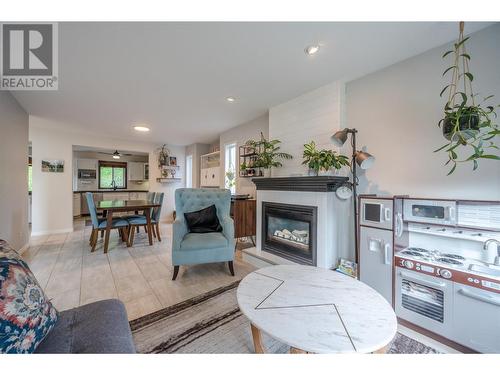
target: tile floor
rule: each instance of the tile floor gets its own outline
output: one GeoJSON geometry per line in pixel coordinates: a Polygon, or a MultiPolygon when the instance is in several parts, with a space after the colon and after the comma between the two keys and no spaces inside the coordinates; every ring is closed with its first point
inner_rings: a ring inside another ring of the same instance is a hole
{"type": "Polygon", "coordinates": [[[84,220],[78,220],[72,233],[47,236],[32,237],[29,248],[23,255],[48,296],[59,310],[64,310],[95,301],[111,298],[118,298],[124,302],[130,320],[134,319],[232,282],[256,269],[251,265],[242,261],[238,250],[235,262],[236,278],[230,275],[226,264],[213,264],[182,267],[176,282],[171,280],[173,269],[171,262],[171,225],[165,224],[161,226],[162,242],[155,241],[153,246],[148,246],[147,237],[143,230],[136,236],[134,246],[129,248],[120,241],[116,230],[112,232],[108,253],[104,255],[102,242],[100,238],[95,252],[91,253],[88,243],[91,228],[85,226],[84,220]]]}

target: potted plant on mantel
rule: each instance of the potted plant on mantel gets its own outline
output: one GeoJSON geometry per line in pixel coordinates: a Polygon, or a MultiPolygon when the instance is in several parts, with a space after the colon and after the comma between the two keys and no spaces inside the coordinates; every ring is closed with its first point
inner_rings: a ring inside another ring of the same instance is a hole
{"type": "Polygon", "coordinates": [[[445,165],[452,164],[448,176],[454,172],[458,164],[472,162],[474,171],[478,168],[478,159],[491,159],[500,160],[499,156],[485,152],[494,149],[499,150],[492,140],[500,134],[498,126],[491,121],[497,117],[494,106],[483,104],[494,96],[492,95],[485,97],[481,103],[476,104],[476,94],[473,93],[472,84],[474,77],[469,70],[470,55],[466,52],[465,43],[470,38],[464,38],[464,22],[460,22],[459,40],[454,45],[454,49],[446,52],[443,56],[444,59],[449,55],[453,56],[453,64],[444,71],[443,75],[452,74],[451,82],[441,90],[440,97],[448,91],[448,99],[444,108],[444,117],[437,123],[442,129],[443,135],[449,142],[433,152],[447,152],[448,159],[445,165]],[[470,149],[470,154],[460,158],[459,153],[470,149]]]}
{"type": "Polygon", "coordinates": [[[272,167],[282,167],[282,162],[279,160],[287,160],[292,159],[292,155],[280,151],[280,146],[281,141],[276,139],[274,140],[267,140],[261,131],[260,140],[248,140],[245,145],[255,150],[256,154],[256,159],[253,166],[257,168],[262,168],[264,171],[264,177],[270,177],[270,172],[272,167]]]}
{"type": "Polygon", "coordinates": [[[310,170],[317,176],[321,174],[328,174],[330,170],[338,170],[345,166],[350,166],[349,158],[347,156],[339,154],[332,150],[321,149],[323,150],[317,150],[315,142],[311,141],[310,143],[304,144],[303,159],[302,165],[307,165],[310,170]]]}

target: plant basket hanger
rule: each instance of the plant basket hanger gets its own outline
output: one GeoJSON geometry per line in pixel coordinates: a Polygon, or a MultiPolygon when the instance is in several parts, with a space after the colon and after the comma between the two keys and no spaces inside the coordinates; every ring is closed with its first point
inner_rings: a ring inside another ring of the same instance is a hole
{"type": "Polygon", "coordinates": [[[469,65],[471,58],[466,49],[466,43],[470,38],[464,36],[464,28],[465,24],[462,20],[459,24],[459,40],[454,44],[454,48],[444,53],[443,58],[453,55],[453,65],[444,70],[443,75],[451,74],[451,83],[445,86],[440,93],[441,98],[447,91],[448,99],[444,108],[444,117],[437,123],[442,129],[443,136],[450,142],[435,150],[436,153],[442,151],[447,153],[448,159],[445,165],[452,165],[448,175],[453,173],[459,163],[472,163],[474,170],[478,168],[478,159],[491,159],[500,160],[499,156],[492,153],[485,153],[486,150],[499,150],[492,140],[500,133],[498,126],[492,122],[496,117],[495,107],[490,105],[482,105],[494,95],[486,96],[481,103],[476,103],[476,95],[473,91],[472,84],[474,77],[470,72],[469,65]],[[468,151],[473,152],[470,154],[458,155],[468,151]]]}

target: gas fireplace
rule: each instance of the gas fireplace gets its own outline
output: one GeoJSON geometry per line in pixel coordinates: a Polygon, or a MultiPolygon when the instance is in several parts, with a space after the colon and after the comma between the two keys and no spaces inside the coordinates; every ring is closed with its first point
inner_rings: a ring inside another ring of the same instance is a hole
{"type": "Polygon", "coordinates": [[[262,214],[263,212],[261,237],[262,250],[301,264],[316,265],[316,238],[317,208],[312,206],[295,205],[267,202],[262,202],[262,214]]]}

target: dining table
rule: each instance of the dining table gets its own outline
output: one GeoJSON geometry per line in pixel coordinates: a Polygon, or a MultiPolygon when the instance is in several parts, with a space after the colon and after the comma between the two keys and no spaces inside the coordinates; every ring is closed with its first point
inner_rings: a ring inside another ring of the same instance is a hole
{"type": "Polygon", "coordinates": [[[140,211],[142,211],[146,218],[147,226],[147,232],[150,245],[153,245],[151,215],[151,210],[160,206],[160,204],[151,200],[103,200],[96,203],[96,210],[102,213],[102,217],[106,219],[107,223],[105,231],[104,248],[104,253],[107,253],[109,242],[110,233],[112,228],[113,217],[114,213],[123,212],[135,212],[136,214],[140,211]]]}

